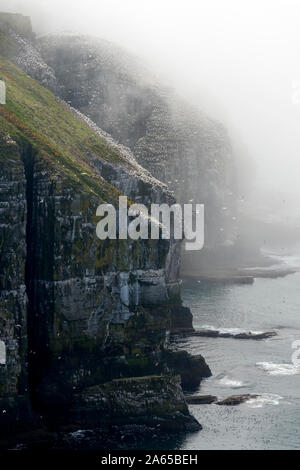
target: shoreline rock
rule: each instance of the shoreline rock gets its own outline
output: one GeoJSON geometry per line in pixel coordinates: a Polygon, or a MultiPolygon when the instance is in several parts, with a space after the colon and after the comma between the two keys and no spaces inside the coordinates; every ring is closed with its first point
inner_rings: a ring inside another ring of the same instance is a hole
{"type": "Polygon", "coordinates": [[[218,399],[216,396],[210,395],[197,395],[193,396],[186,396],[186,401],[188,405],[202,405],[214,403],[218,401],[218,399]]]}
{"type": "Polygon", "coordinates": [[[233,395],[215,403],[218,405],[235,406],[244,403],[249,400],[258,398],[261,395],[255,394],[244,394],[240,395],[233,395]]]}
{"type": "MultiPolygon", "coordinates": [[[[95,429],[73,427],[75,426],[63,427],[56,432],[49,432],[42,428],[30,432],[15,435],[10,439],[0,441],[0,451],[8,449],[19,451],[89,451],[126,450],[134,449],[138,446],[142,446],[146,448],[149,444],[150,440],[169,442],[173,442],[174,437],[172,432],[162,429],[160,424],[149,426],[142,424],[136,424],[114,425],[108,426],[102,426],[95,429]]],[[[180,439],[184,440],[184,434],[179,432],[176,436],[176,440],[180,439]]]]}
{"type": "Polygon", "coordinates": [[[191,312],[190,308],[176,304],[171,305],[171,325],[170,330],[172,334],[187,333],[194,331],[193,322],[193,316],[191,312]]]}
{"type": "Polygon", "coordinates": [[[218,397],[211,395],[196,395],[186,396],[186,401],[188,405],[204,405],[211,404],[231,406],[235,406],[244,403],[249,400],[258,398],[261,395],[255,394],[242,394],[238,395],[233,395],[228,397],[224,399],[219,400],[218,397]]]}
{"type": "Polygon", "coordinates": [[[188,335],[195,336],[215,338],[222,338],[245,339],[249,339],[258,340],[267,339],[278,335],[275,331],[269,331],[258,333],[247,332],[237,333],[236,334],[227,332],[222,332],[218,330],[200,329],[201,330],[196,330],[188,335]]]}
{"type": "Polygon", "coordinates": [[[100,423],[105,425],[117,425],[136,424],[150,426],[158,426],[162,429],[170,432],[191,431],[201,430],[201,425],[189,412],[185,398],[181,388],[179,376],[166,375],[164,376],[135,377],[120,379],[115,379],[107,383],[87,388],[77,395],[69,414],[70,419],[75,426],[85,426],[94,425],[95,429],[100,423]]]}
{"type": "Polygon", "coordinates": [[[178,350],[180,351],[164,351],[164,358],[169,368],[179,374],[181,378],[181,384],[183,389],[188,390],[192,390],[198,388],[203,378],[210,377],[212,374],[210,369],[202,355],[192,355],[185,351],[178,350]]]}

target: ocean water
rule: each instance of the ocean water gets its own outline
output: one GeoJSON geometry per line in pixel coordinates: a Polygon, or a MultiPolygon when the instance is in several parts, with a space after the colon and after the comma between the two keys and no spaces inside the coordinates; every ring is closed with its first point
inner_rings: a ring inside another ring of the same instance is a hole
{"type": "MultiPolygon", "coordinates": [[[[185,285],[183,289],[184,304],[190,307],[193,313],[195,328],[210,328],[233,332],[276,330],[277,336],[261,341],[224,338],[210,338],[192,337],[181,340],[179,345],[193,354],[202,353],[211,368],[213,376],[203,381],[197,393],[215,395],[222,399],[234,394],[260,394],[258,398],[237,406],[199,405],[190,406],[190,410],[203,426],[203,431],[185,436],[180,442],[174,443],[174,447],[185,449],[300,449],[300,367],[292,363],[292,354],[296,352],[292,347],[293,342],[300,339],[300,272],[282,278],[274,279],[256,279],[253,285],[214,285],[201,282],[185,285]]],[[[291,266],[299,266],[300,258],[291,256],[284,259],[291,266]]]]}

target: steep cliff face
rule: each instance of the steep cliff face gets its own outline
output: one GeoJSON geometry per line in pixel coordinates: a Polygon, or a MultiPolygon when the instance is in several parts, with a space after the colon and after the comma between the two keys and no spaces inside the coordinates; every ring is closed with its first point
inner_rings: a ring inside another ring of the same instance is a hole
{"type": "Polygon", "coordinates": [[[197,111],[160,85],[131,57],[120,49],[105,41],[78,36],[63,35],[42,38],[39,42],[41,55],[54,72],[56,77],[56,91],[66,100],[87,115],[117,140],[131,149],[139,162],[160,180],[166,183],[179,202],[184,203],[192,202],[205,204],[205,249],[199,253],[186,253],[183,258],[183,272],[190,270],[193,265],[196,271],[205,270],[205,265],[209,266],[216,252],[222,261],[222,252],[233,246],[236,241],[236,190],[234,158],[229,139],[223,126],[197,111]]]}
{"type": "MultiPolygon", "coordinates": [[[[129,151],[118,145],[94,124],[26,75],[3,56],[11,58],[20,65],[29,67],[31,55],[24,49],[31,45],[6,24],[2,28],[0,46],[0,73],[7,86],[7,104],[0,107],[0,183],[0,232],[1,238],[0,309],[0,338],[6,346],[6,362],[0,365],[0,420],[15,429],[38,419],[31,411],[31,406],[49,424],[75,423],[96,424],[118,420],[119,399],[123,400],[122,422],[148,422],[159,417],[166,423],[177,422],[180,429],[198,426],[190,416],[177,378],[173,376],[176,370],[165,356],[168,334],[172,326],[172,309],[181,309],[178,277],[180,245],[173,240],[111,240],[101,241],[96,238],[96,207],[103,201],[117,205],[119,194],[126,194],[132,201],[141,202],[173,203],[174,199],[165,186],[139,165],[129,151]],[[118,391],[124,384],[113,380],[142,376],[144,382],[129,381],[122,396],[118,391]],[[142,399],[141,387],[154,399],[151,410],[142,399]],[[139,403],[138,417],[130,412],[136,393],[139,403]],[[167,392],[158,397],[158,387],[167,392]],[[106,402],[110,404],[102,409],[99,404],[106,402]]],[[[34,49],[32,73],[53,79],[52,71],[43,64],[34,49]]]]}
{"type": "Polygon", "coordinates": [[[28,343],[27,338],[27,301],[25,281],[26,243],[26,185],[23,164],[18,147],[8,134],[3,134],[1,127],[0,146],[1,173],[0,180],[0,255],[1,261],[0,284],[0,338],[4,345],[3,359],[0,366],[0,395],[1,421],[8,426],[12,426],[13,422],[22,421],[23,425],[29,424],[32,418],[28,401],[28,379],[27,356],[28,343]]]}

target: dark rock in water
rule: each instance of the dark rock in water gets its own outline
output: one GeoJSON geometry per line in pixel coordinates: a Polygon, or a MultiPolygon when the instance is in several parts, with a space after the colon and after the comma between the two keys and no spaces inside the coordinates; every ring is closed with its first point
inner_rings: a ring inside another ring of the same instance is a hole
{"type": "Polygon", "coordinates": [[[202,330],[197,330],[190,334],[196,336],[198,336],[216,338],[223,338],[246,339],[252,339],[256,340],[267,339],[269,338],[277,335],[277,333],[273,331],[270,331],[259,333],[246,332],[242,333],[235,333],[237,334],[226,332],[220,332],[219,330],[201,329],[202,330]]]}
{"type": "Polygon", "coordinates": [[[194,336],[213,337],[220,337],[220,333],[218,330],[214,330],[205,329],[201,330],[195,330],[194,333],[191,334],[194,336]]]}
{"type": "Polygon", "coordinates": [[[174,305],[171,309],[171,333],[176,334],[181,333],[192,332],[194,331],[193,324],[193,317],[191,312],[189,308],[179,305],[174,305]]]}
{"type": "Polygon", "coordinates": [[[216,403],[218,405],[222,405],[233,406],[241,404],[251,399],[254,399],[259,397],[259,395],[253,394],[244,394],[242,395],[234,395],[227,398],[216,403]]]}
{"type": "Polygon", "coordinates": [[[218,401],[218,399],[216,396],[208,395],[202,395],[186,396],[186,402],[190,405],[195,405],[210,404],[214,403],[218,405],[224,405],[233,406],[241,404],[251,399],[256,399],[260,395],[252,394],[242,394],[240,395],[233,395],[222,400],[218,401]]]}
{"type": "Polygon", "coordinates": [[[217,402],[218,398],[216,396],[208,395],[196,395],[194,396],[186,396],[186,401],[189,405],[193,405],[195,404],[200,405],[205,404],[209,404],[217,402]]]}
{"type": "Polygon", "coordinates": [[[203,378],[210,377],[212,374],[210,369],[202,355],[191,355],[185,351],[165,351],[164,357],[169,368],[177,373],[181,376],[181,380],[182,386],[185,390],[193,389],[199,386],[203,378]]]}
{"type": "Polygon", "coordinates": [[[259,333],[254,333],[248,332],[250,333],[240,333],[234,336],[237,339],[256,339],[254,340],[266,339],[277,335],[277,333],[273,331],[269,331],[265,332],[259,333]]]}

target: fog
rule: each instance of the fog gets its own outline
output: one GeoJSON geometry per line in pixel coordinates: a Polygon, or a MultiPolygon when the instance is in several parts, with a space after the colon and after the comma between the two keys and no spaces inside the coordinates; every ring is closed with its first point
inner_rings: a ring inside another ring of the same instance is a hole
{"type": "Polygon", "coordinates": [[[290,202],[289,208],[298,209],[300,198],[299,172],[300,168],[300,30],[299,25],[300,5],[298,0],[98,0],[79,2],[69,0],[0,0],[0,10],[27,14],[32,17],[34,30],[39,33],[70,30],[102,37],[112,41],[141,57],[151,69],[166,83],[212,117],[221,120],[228,129],[234,144],[254,160],[256,168],[255,188],[258,200],[262,192],[272,201],[272,194],[277,193],[276,204],[290,202]]]}

